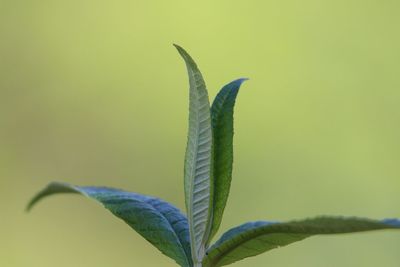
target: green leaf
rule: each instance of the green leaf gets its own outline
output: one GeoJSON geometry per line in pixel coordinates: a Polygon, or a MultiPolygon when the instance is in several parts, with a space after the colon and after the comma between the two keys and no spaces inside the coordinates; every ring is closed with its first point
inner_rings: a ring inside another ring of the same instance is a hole
{"type": "Polygon", "coordinates": [[[187,218],[174,206],[164,201],[157,198],[137,194],[109,188],[97,187],[80,187],[62,183],[51,183],[43,190],[36,195],[29,204],[27,209],[29,210],[39,201],[43,198],[54,194],[63,193],[75,193],[83,195],[99,202],[116,216],[125,222],[147,240],[160,250],[164,254],[173,259],[181,266],[186,267],[192,266],[187,218]]]}
{"type": "Polygon", "coordinates": [[[257,255],[275,248],[287,245],[314,235],[339,234],[377,230],[386,229],[400,229],[400,220],[394,219],[389,219],[380,221],[356,218],[328,217],[319,217],[317,218],[283,223],[267,222],[262,221],[246,223],[230,230],[223,235],[207,252],[207,256],[204,260],[204,266],[213,267],[227,265],[245,258],[257,255]]]}
{"type": "Polygon", "coordinates": [[[214,100],[211,108],[211,112],[213,132],[213,139],[214,143],[213,150],[214,153],[213,158],[214,159],[213,166],[214,183],[213,218],[211,231],[208,242],[209,242],[219,229],[222,219],[223,214],[229,194],[232,176],[233,154],[233,136],[234,132],[233,121],[233,117],[235,101],[241,84],[248,79],[238,79],[226,85],[219,92],[214,100]]]}
{"type": "Polygon", "coordinates": [[[212,187],[213,187],[211,162],[212,164],[212,135],[210,107],[206,86],[201,74],[195,62],[185,50],[176,44],[175,46],[184,60],[188,71],[190,89],[189,106],[189,127],[184,169],[185,199],[188,216],[192,251],[192,256],[195,264],[201,262],[205,252],[205,247],[209,236],[212,214],[212,187]]]}

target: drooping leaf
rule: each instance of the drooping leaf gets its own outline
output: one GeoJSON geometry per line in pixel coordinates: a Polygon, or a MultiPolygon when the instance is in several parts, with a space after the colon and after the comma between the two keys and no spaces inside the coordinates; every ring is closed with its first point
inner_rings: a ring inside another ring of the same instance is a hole
{"type": "Polygon", "coordinates": [[[214,183],[213,206],[213,218],[210,236],[208,241],[212,241],[211,240],[218,230],[220,225],[229,194],[232,176],[233,154],[233,137],[234,133],[233,120],[234,107],[236,98],[241,85],[246,79],[238,79],[228,84],[223,87],[214,99],[211,109],[211,113],[213,132],[213,167],[214,183]]]}
{"type": "Polygon", "coordinates": [[[156,247],[164,254],[173,259],[181,266],[186,267],[191,267],[192,265],[188,225],[186,217],[174,206],[162,200],[157,198],[119,190],[110,188],[98,187],[80,187],[62,183],[51,183],[43,190],[36,195],[29,204],[27,209],[29,210],[39,201],[43,198],[52,195],[62,193],[75,193],[83,195],[99,202],[116,216],[121,219],[156,247]]]}
{"type": "Polygon", "coordinates": [[[179,46],[175,45],[178,51],[184,60],[188,71],[190,89],[189,106],[189,127],[184,170],[185,198],[188,216],[192,249],[192,256],[195,263],[201,262],[204,256],[206,243],[209,235],[212,215],[212,186],[213,186],[211,165],[212,161],[212,135],[210,107],[206,86],[202,76],[195,62],[185,50],[179,46]]]}
{"type": "Polygon", "coordinates": [[[206,258],[204,260],[204,266],[211,267],[224,266],[248,257],[254,256],[278,247],[285,246],[291,243],[302,240],[308,237],[315,235],[337,234],[359,232],[386,229],[400,229],[400,220],[394,219],[389,219],[380,221],[356,218],[328,217],[319,217],[317,218],[283,223],[267,222],[262,221],[246,223],[228,231],[208,250],[206,258]]]}

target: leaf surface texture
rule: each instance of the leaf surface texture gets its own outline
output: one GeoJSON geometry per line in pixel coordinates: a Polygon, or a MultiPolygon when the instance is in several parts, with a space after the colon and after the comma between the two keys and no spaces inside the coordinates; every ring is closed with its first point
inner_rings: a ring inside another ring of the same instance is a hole
{"type": "Polygon", "coordinates": [[[174,206],[158,198],[152,197],[105,187],[80,187],[62,183],[51,183],[34,197],[28,206],[28,211],[39,201],[45,197],[56,194],[63,193],[71,193],[80,194],[97,201],[102,204],[117,217],[121,219],[142,236],[167,256],[175,260],[180,266],[187,267],[192,266],[188,225],[186,217],[174,206]]]}
{"type": "Polygon", "coordinates": [[[213,173],[214,177],[213,210],[213,217],[211,233],[209,239],[210,240],[217,232],[221,223],[223,214],[229,194],[232,178],[233,156],[233,141],[234,129],[233,124],[234,120],[233,118],[235,101],[241,85],[246,79],[238,79],[229,83],[222,88],[215,98],[211,107],[211,111],[213,134],[213,153],[213,173]]]}
{"type": "Polygon", "coordinates": [[[175,45],[178,51],[186,63],[189,79],[189,125],[187,145],[185,157],[184,173],[185,197],[190,233],[193,260],[196,263],[200,263],[205,253],[205,248],[209,235],[212,216],[212,189],[213,185],[212,166],[212,132],[210,106],[205,83],[201,74],[195,62],[185,50],[179,46],[175,45]]]}
{"type": "Polygon", "coordinates": [[[230,230],[223,235],[207,252],[207,256],[204,260],[204,266],[211,267],[222,266],[230,264],[248,257],[255,256],[264,252],[302,240],[308,237],[316,235],[339,234],[377,230],[388,229],[400,229],[400,221],[396,219],[389,219],[380,221],[356,218],[330,217],[318,217],[318,218],[295,221],[283,223],[268,222],[262,221],[246,223],[230,230]]]}

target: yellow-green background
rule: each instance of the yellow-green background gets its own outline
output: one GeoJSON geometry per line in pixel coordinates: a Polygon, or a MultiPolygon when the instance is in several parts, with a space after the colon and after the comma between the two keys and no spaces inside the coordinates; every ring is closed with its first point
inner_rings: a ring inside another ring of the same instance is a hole
{"type": "MultiPolygon", "coordinates": [[[[97,1],[78,0],[60,1],[0,0],[0,267],[51,267],[174,266],[174,262],[162,255],[120,221],[94,203],[78,197],[61,196],[48,199],[28,215],[23,210],[29,197],[51,180],[58,180],[83,185],[106,185],[159,196],[183,208],[183,157],[186,140],[188,100],[188,84],[184,64],[171,44],[175,42],[185,47],[197,61],[205,77],[212,99],[223,84],[240,77],[251,77],[240,93],[236,108],[235,165],[231,194],[221,231],[243,222],[258,219],[286,220],[323,214],[368,216],[374,218],[400,217],[400,15],[400,4],[397,0],[213,1],[139,1],[135,0],[97,1]]],[[[314,238],[235,264],[235,266],[327,266],[400,267],[400,232],[389,232],[314,238]]]]}

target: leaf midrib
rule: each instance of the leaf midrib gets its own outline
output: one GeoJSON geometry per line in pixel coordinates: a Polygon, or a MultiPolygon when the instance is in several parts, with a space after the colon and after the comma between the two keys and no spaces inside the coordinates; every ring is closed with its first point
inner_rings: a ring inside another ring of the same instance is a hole
{"type": "MultiPolygon", "coordinates": [[[[197,164],[198,155],[199,149],[198,149],[200,133],[201,131],[199,125],[201,124],[200,117],[200,111],[202,107],[200,105],[200,93],[198,89],[202,84],[201,80],[197,79],[196,74],[190,67],[189,69],[190,75],[193,77],[192,80],[195,86],[194,91],[196,99],[195,98],[198,109],[196,113],[196,120],[197,124],[195,128],[196,137],[194,141],[195,141],[194,145],[195,145],[196,152],[193,157],[194,161],[193,162],[197,164]]],[[[193,200],[194,196],[195,179],[190,179],[190,188],[189,197],[190,201],[189,220],[189,225],[194,227],[189,227],[191,239],[193,236],[194,245],[196,245],[196,236],[194,230],[195,222],[193,221],[194,217],[193,216],[194,204],[193,200]]],[[[191,177],[196,178],[196,167],[192,163],[191,168],[191,177]]],[[[201,263],[202,259],[197,259],[198,255],[198,251],[196,251],[196,247],[192,247],[192,254],[194,253],[196,259],[201,263]]],[[[204,246],[204,241],[207,234],[205,233],[202,238],[201,242],[201,246],[204,246]]],[[[199,251],[205,248],[199,247],[199,251]]],[[[208,204],[208,209],[210,206],[210,201],[208,204]]],[[[208,211],[207,217],[209,217],[209,213],[208,211]]],[[[206,232],[208,227],[206,226],[206,232]]],[[[208,188],[211,186],[209,184],[208,188]]],[[[207,197],[210,198],[210,196],[207,197]]]]}

